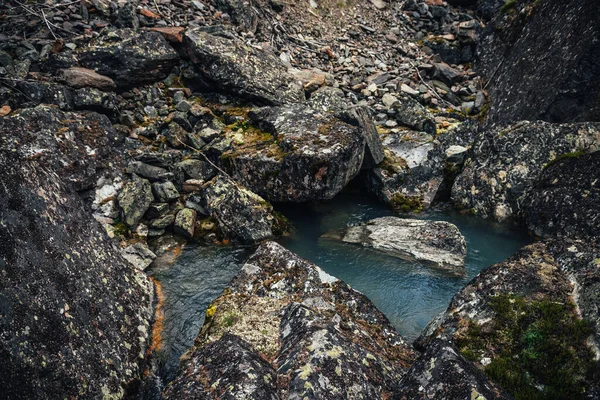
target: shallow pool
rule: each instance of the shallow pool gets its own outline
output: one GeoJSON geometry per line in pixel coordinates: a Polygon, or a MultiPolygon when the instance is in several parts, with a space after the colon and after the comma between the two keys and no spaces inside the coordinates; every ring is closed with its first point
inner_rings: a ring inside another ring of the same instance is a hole
{"type": "MultiPolygon", "coordinates": [[[[288,237],[281,238],[279,242],[292,251],[322,267],[327,272],[345,281],[371,299],[404,337],[413,341],[430,320],[445,309],[453,296],[483,268],[503,260],[531,241],[523,229],[465,216],[451,211],[434,210],[418,218],[450,221],[457,225],[467,241],[466,276],[457,277],[418,263],[409,262],[358,246],[320,238],[325,232],[381,216],[394,215],[393,211],[366,194],[356,191],[341,194],[329,201],[298,205],[278,205],[278,210],[283,212],[295,226],[295,231],[288,237]]],[[[161,361],[162,378],[165,382],[172,379],[177,370],[179,357],[193,342],[203,322],[205,310],[212,300],[218,296],[238,271],[245,258],[251,254],[254,248],[226,247],[217,248],[188,245],[174,265],[167,269],[150,272],[161,282],[165,296],[165,319],[163,337],[163,347],[157,354],[161,361]]]]}

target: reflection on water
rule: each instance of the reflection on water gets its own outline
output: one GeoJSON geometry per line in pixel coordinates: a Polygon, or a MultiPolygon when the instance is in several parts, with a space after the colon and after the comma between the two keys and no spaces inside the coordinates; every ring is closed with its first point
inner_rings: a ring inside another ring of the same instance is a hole
{"type": "MultiPolygon", "coordinates": [[[[456,224],[467,240],[466,276],[459,277],[416,263],[403,260],[357,246],[319,238],[325,232],[381,216],[393,215],[392,211],[368,196],[358,193],[343,193],[331,201],[300,205],[280,205],[276,207],[291,220],[296,229],[292,235],[278,240],[285,247],[320,266],[329,273],[345,281],[371,299],[405,338],[413,341],[431,319],[445,309],[453,295],[483,268],[503,260],[531,241],[523,231],[451,212],[434,211],[420,218],[443,220],[456,224]]],[[[192,344],[204,320],[204,312],[212,300],[219,295],[239,269],[245,258],[252,252],[252,248],[208,248],[188,245],[179,260],[168,270],[154,272],[155,277],[161,281],[165,295],[165,330],[163,336],[164,347],[159,355],[163,357],[163,380],[170,381],[177,369],[179,356],[192,344]]]]}

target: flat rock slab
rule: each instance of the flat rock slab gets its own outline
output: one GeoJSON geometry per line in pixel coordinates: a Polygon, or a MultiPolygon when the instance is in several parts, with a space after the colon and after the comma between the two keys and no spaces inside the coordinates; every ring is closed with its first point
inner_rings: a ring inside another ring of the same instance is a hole
{"type": "Polygon", "coordinates": [[[395,391],[398,382],[415,358],[413,351],[389,323],[386,317],[363,295],[324,271],[273,242],[268,242],[261,245],[224,292],[208,308],[204,325],[193,347],[183,356],[179,376],[165,389],[165,399],[211,399],[234,398],[262,399],[285,398],[289,399],[390,398],[395,391]],[[240,369],[240,361],[248,368],[240,369]],[[242,386],[246,390],[239,396],[242,386]]]}
{"type": "Polygon", "coordinates": [[[344,242],[358,244],[378,250],[390,255],[409,260],[424,262],[460,274],[464,273],[464,265],[466,254],[466,241],[456,226],[447,222],[397,218],[399,217],[382,217],[367,222],[358,226],[348,227],[341,233],[329,233],[323,237],[340,239],[344,242]]]}
{"type": "Polygon", "coordinates": [[[303,88],[292,75],[288,73],[286,68],[278,57],[273,54],[246,44],[231,35],[224,32],[214,35],[200,29],[192,29],[185,32],[183,39],[183,45],[186,53],[194,63],[195,68],[203,77],[213,83],[218,89],[229,91],[236,95],[267,105],[278,105],[303,101],[305,97],[303,88]]]}

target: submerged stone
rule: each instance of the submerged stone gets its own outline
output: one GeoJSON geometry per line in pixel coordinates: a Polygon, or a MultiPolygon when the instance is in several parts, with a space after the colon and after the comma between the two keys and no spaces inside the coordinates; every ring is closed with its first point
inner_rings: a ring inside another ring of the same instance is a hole
{"type": "Polygon", "coordinates": [[[410,219],[406,219],[395,217],[380,217],[357,226],[348,227],[341,232],[333,232],[323,236],[327,238],[339,239],[344,242],[357,244],[378,250],[390,255],[409,260],[428,263],[433,265],[456,273],[463,274],[466,255],[466,241],[456,226],[447,222],[410,219]]]}

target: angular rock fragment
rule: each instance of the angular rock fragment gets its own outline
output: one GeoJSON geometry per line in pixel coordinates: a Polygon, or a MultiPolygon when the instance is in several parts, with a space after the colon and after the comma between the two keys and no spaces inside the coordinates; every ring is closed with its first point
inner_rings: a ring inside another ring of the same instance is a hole
{"type": "Polygon", "coordinates": [[[513,399],[499,388],[493,385],[487,377],[474,366],[472,362],[465,359],[451,343],[440,339],[437,339],[430,343],[426,351],[411,367],[399,384],[399,393],[395,395],[394,399],[410,400],[431,399],[447,400],[466,399],[513,399]]]}
{"type": "Polygon", "coordinates": [[[203,193],[207,213],[216,221],[220,229],[226,237],[237,239],[245,243],[254,243],[274,236],[274,231],[277,231],[279,222],[273,213],[272,206],[259,196],[229,179],[222,176],[218,176],[206,183],[203,193]]]}
{"type": "Polygon", "coordinates": [[[543,170],[540,177],[535,185],[527,195],[524,201],[523,212],[528,228],[538,236],[547,237],[592,238],[600,236],[600,151],[589,154],[583,154],[573,153],[553,163],[543,170]]]}
{"type": "Polygon", "coordinates": [[[397,218],[398,217],[380,217],[359,225],[346,228],[341,232],[328,233],[323,237],[339,239],[344,242],[358,244],[401,258],[426,263],[458,273],[464,273],[464,264],[466,256],[466,241],[456,226],[448,222],[397,218]]]}
{"type": "Polygon", "coordinates": [[[287,69],[275,55],[253,47],[248,46],[232,35],[213,35],[200,29],[191,29],[184,32],[183,43],[186,53],[194,63],[196,70],[221,90],[227,90],[239,96],[268,105],[279,105],[304,101],[304,90],[287,71],[287,69]]]}
{"type": "Polygon", "coordinates": [[[580,152],[592,152],[600,149],[600,123],[552,124],[544,122],[529,122],[525,121],[503,129],[497,129],[480,136],[480,140],[473,145],[473,151],[465,164],[464,170],[458,177],[452,189],[452,199],[455,206],[485,218],[490,217],[500,221],[508,219],[519,219],[523,217],[523,203],[539,178],[545,167],[555,159],[580,152]]]}
{"type": "Polygon", "coordinates": [[[197,215],[195,210],[188,208],[184,208],[177,213],[174,224],[175,232],[187,238],[192,238],[194,235],[197,215]]]}
{"type": "Polygon", "coordinates": [[[414,357],[413,352],[384,317],[367,298],[344,283],[273,242],[265,242],[249,259],[224,293],[211,304],[207,311],[204,325],[193,346],[182,358],[181,374],[163,392],[167,398],[179,398],[183,392],[186,398],[202,398],[215,399],[227,389],[221,382],[232,376],[240,377],[228,387],[233,391],[239,391],[241,386],[248,388],[248,397],[255,398],[258,389],[269,398],[375,398],[389,398],[414,357]],[[233,354],[239,355],[255,373],[239,375],[238,363],[233,361],[233,354]],[[226,351],[224,346],[227,342],[232,350],[226,351]]]}
{"type": "Polygon", "coordinates": [[[99,74],[112,78],[117,87],[124,88],[160,80],[165,78],[176,63],[179,57],[177,53],[166,41],[161,34],[154,32],[145,32],[135,33],[129,30],[118,30],[120,41],[114,43],[85,47],[76,53],[76,57],[80,65],[86,68],[95,70],[99,74]]]}
{"type": "Polygon", "coordinates": [[[329,114],[319,112],[303,104],[286,107],[264,108],[251,112],[250,116],[256,126],[226,133],[232,144],[233,148],[220,155],[224,166],[234,179],[269,201],[303,202],[312,200],[333,198],[359,171],[363,161],[365,141],[360,128],[341,121],[329,114]]]}
{"type": "Polygon", "coordinates": [[[61,70],[58,76],[58,80],[66,84],[71,87],[78,89],[88,87],[108,91],[115,89],[115,83],[111,78],[99,74],[95,71],[90,69],[77,67],[72,67],[67,69],[61,70]]]}
{"type": "Polygon", "coordinates": [[[156,256],[147,246],[144,242],[137,242],[125,248],[121,251],[122,256],[131,264],[135,267],[141,270],[145,270],[154,260],[156,256]]]}
{"type": "Polygon", "coordinates": [[[125,183],[124,187],[118,196],[118,202],[123,214],[123,221],[130,227],[135,227],[140,221],[154,199],[150,182],[134,175],[132,179],[125,183]]]}

